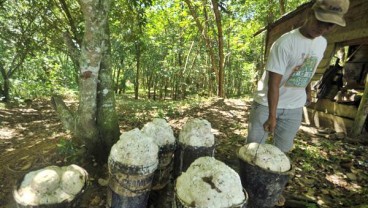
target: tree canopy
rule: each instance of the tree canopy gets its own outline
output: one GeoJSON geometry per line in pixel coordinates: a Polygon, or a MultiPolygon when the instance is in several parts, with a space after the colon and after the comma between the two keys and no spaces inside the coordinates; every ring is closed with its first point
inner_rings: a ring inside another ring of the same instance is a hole
{"type": "MultiPolygon", "coordinates": [[[[115,0],[112,4],[109,16],[109,30],[111,42],[111,63],[115,92],[135,91],[135,97],[144,96],[154,99],[162,99],[167,98],[182,99],[191,94],[216,95],[230,97],[251,93],[258,71],[262,66],[263,35],[253,37],[254,33],[306,1],[274,1],[214,0],[210,1],[188,0],[184,1],[140,0],[135,1],[115,0]]],[[[29,99],[56,94],[62,94],[70,90],[78,92],[78,68],[83,35],[86,28],[80,4],[75,1],[65,0],[41,1],[21,1],[7,0],[0,3],[0,25],[2,32],[0,36],[0,72],[0,94],[3,99],[29,99]]]]}

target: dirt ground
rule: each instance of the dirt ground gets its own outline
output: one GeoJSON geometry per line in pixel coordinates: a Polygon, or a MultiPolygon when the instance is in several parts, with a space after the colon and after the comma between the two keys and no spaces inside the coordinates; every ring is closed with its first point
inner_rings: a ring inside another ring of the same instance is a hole
{"type": "MultiPolygon", "coordinates": [[[[70,136],[63,128],[54,111],[47,101],[34,101],[31,106],[17,105],[10,108],[0,107],[0,207],[12,208],[17,206],[11,196],[15,186],[24,175],[30,171],[51,165],[68,165],[72,163],[79,165],[87,170],[89,174],[89,184],[78,207],[106,207],[106,188],[104,183],[108,178],[107,167],[99,165],[92,160],[73,158],[63,154],[68,149],[65,143],[60,142],[69,140],[70,136]]],[[[368,158],[367,141],[359,142],[349,139],[337,139],[332,132],[321,132],[312,127],[302,126],[295,141],[295,148],[289,155],[295,168],[295,175],[288,183],[284,193],[287,202],[285,207],[368,207],[366,199],[368,195],[368,158]]],[[[215,158],[224,162],[238,172],[239,168],[236,152],[244,143],[247,125],[247,118],[250,102],[238,99],[215,99],[198,104],[194,107],[175,109],[175,112],[165,116],[172,127],[177,137],[183,124],[190,118],[205,118],[211,123],[216,140],[215,158]]],[[[140,128],[152,119],[151,115],[138,119],[137,111],[142,111],[142,109],[134,110],[121,106],[118,111],[121,131],[126,131],[136,128],[140,128]]]]}

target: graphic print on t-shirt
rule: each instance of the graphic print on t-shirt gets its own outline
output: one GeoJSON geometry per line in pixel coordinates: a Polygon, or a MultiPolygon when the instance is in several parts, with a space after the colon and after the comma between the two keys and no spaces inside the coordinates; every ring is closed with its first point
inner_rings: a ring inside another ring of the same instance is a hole
{"type": "Polygon", "coordinates": [[[313,72],[316,66],[318,59],[316,56],[305,57],[303,64],[299,67],[299,70],[293,72],[285,84],[286,87],[292,87],[301,88],[305,88],[308,84],[310,80],[313,75],[313,72]]]}

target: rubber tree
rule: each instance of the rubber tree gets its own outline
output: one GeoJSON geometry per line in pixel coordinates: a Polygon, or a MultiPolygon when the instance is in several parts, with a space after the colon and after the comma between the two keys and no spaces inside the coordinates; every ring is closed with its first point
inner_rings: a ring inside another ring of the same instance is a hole
{"type": "Polygon", "coordinates": [[[212,72],[216,75],[217,87],[217,95],[220,97],[224,97],[224,67],[223,42],[223,38],[221,18],[221,14],[219,8],[219,4],[217,0],[212,0],[211,2],[215,19],[216,25],[216,29],[217,37],[215,38],[211,37],[210,34],[209,29],[212,25],[209,25],[209,16],[207,10],[207,1],[202,1],[203,15],[204,21],[201,21],[200,13],[197,8],[194,2],[190,0],[184,0],[188,7],[190,12],[194,19],[196,25],[205,42],[207,51],[208,51],[208,55],[210,59],[212,72]],[[217,47],[218,55],[216,55],[216,49],[213,43],[212,43],[214,38],[217,43],[217,47]]]}
{"type": "Polygon", "coordinates": [[[60,97],[54,96],[52,99],[52,103],[58,114],[65,128],[71,131],[79,144],[84,145],[89,153],[96,157],[96,161],[105,162],[111,147],[118,139],[120,134],[115,106],[115,96],[113,88],[113,82],[110,64],[110,49],[111,51],[108,18],[111,5],[111,0],[78,0],[84,19],[85,29],[82,44],[80,49],[78,82],[79,86],[79,104],[77,109],[74,113],[68,108],[60,97]]]}

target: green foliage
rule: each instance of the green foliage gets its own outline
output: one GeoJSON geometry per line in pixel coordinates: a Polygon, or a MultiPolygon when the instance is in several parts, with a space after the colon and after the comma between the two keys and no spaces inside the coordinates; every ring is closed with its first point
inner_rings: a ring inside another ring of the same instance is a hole
{"type": "MultiPolygon", "coordinates": [[[[75,79],[75,72],[64,52],[61,46],[60,42],[62,32],[56,27],[62,27],[64,21],[60,21],[57,10],[52,10],[56,7],[49,1],[14,1],[12,0],[0,8],[0,28],[2,32],[0,36],[0,61],[1,69],[0,86],[4,84],[5,79],[10,79],[10,91],[9,93],[11,97],[33,98],[44,96],[49,96],[60,88],[76,88],[75,79]]],[[[70,11],[73,12],[73,7],[70,7],[70,11]]]]}
{"type": "Polygon", "coordinates": [[[71,63],[62,59],[67,59],[67,57],[59,56],[49,56],[47,57],[43,57],[43,59],[27,59],[24,64],[22,69],[15,75],[17,75],[15,79],[11,79],[12,92],[11,93],[13,97],[19,97],[27,99],[28,98],[33,99],[39,97],[48,97],[52,94],[63,94],[67,91],[72,90],[76,90],[77,86],[75,80],[75,73],[74,68],[71,63]],[[65,61],[66,63],[62,65],[61,61],[65,61]],[[34,69],[36,70],[29,70],[34,69]]]}
{"type": "MultiPolygon", "coordinates": [[[[211,62],[208,56],[206,44],[186,4],[180,0],[142,0],[136,1],[116,0],[111,8],[110,23],[111,51],[111,65],[113,69],[116,89],[121,88],[128,91],[134,87],[128,83],[134,83],[137,76],[137,60],[140,56],[140,73],[139,77],[140,91],[157,89],[157,94],[169,88],[171,92],[168,96],[174,99],[184,99],[188,96],[200,93],[204,95],[211,95],[216,89],[216,79],[211,67],[211,62]]],[[[83,18],[77,1],[19,1],[11,0],[0,8],[0,64],[3,68],[0,78],[0,86],[4,86],[4,80],[11,78],[10,94],[14,97],[31,98],[50,95],[56,93],[61,94],[69,89],[77,91],[78,59],[78,54],[84,30],[83,18]],[[65,43],[67,39],[75,49],[74,54],[65,43]],[[11,75],[6,78],[4,74],[11,75]]],[[[220,2],[224,37],[225,71],[225,88],[227,97],[236,97],[251,93],[263,66],[263,52],[264,38],[263,34],[254,37],[255,33],[269,23],[281,17],[281,11],[277,1],[237,0],[233,1],[225,0],[220,2]]],[[[192,1],[197,10],[200,21],[204,24],[204,13],[206,9],[208,21],[205,26],[213,47],[214,55],[218,53],[217,33],[210,1],[192,1]]],[[[292,0],[285,3],[286,12],[292,11],[307,0],[300,1],[292,0]]]]}
{"type": "Polygon", "coordinates": [[[306,208],[316,208],[320,207],[316,204],[312,203],[308,204],[307,203],[306,208]]]}
{"type": "Polygon", "coordinates": [[[68,160],[72,162],[76,160],[77,158],[78,149],[71,139],[60,138],[59,143],[58,142],[57,147],[58,152],[63,158],[64,156],[64,160],[68,160]]]}
{"type": "Polygon", "coordinates": [[[190,97],[185,100],[177,101],[169,101],[171,100],[163,101],[154,101],[145,99],[135,100],[131,98],[127,97],[121,98],[117,98],[117,111],[123,115],[120,119],[124,124],[139,127],[155,118],[165,118],[165,119],[178,117],[183,116],[184,111],[191,108],[198,107],[207,100],[203,98],[194,96],[195,97],[190,97]]]}

